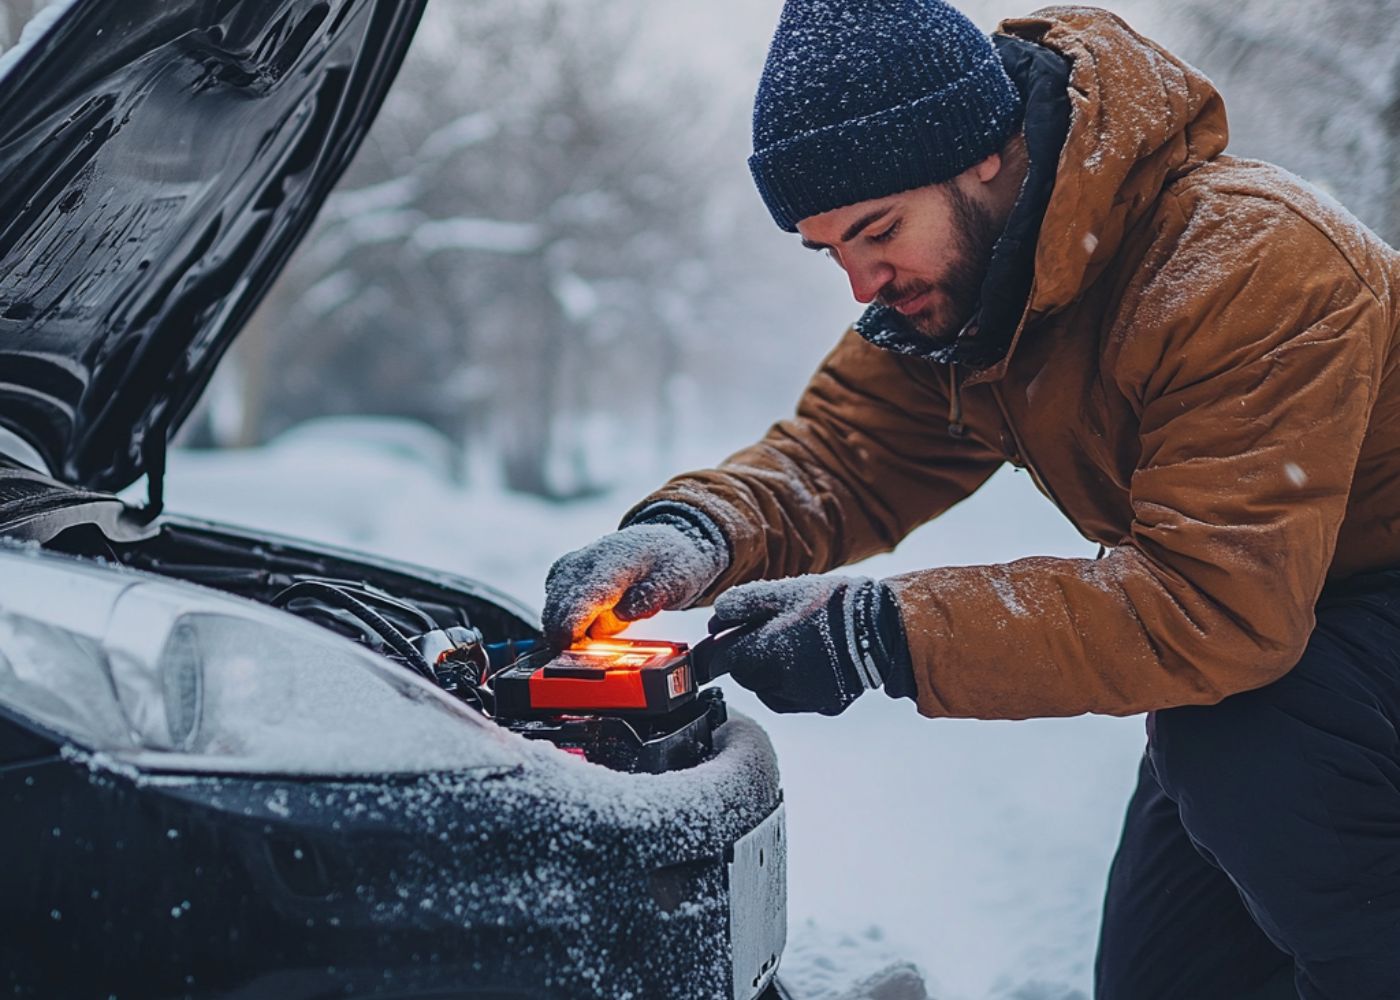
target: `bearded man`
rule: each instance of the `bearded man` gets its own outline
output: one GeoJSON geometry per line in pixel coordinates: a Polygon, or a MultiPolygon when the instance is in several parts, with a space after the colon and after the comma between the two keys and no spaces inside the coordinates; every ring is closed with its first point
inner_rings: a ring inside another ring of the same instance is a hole
{"type": "Polygon", "coordinates": [[[1096,995],[1114,1000],[1274,997],[1393,1000],[1400,995],[1400,403],[1392,283],[1400,279],[1398,256],[1340,207],[1276,166],[1227,156],[1223,100],[1204,76],[1104,11],[1062,7],[1003,23],[991,40],[940,0],[788,0],[755,101],[752,173],[775,222],[839,263],[866,312],[823,362],[790,418],[716,468],[680,476],[629,511],[619,531],[559,560],[547,581],[545,627],[556,644],[613,631],[655,611],[714,602],[713,629],[750,626],[726,654],[732,674],[774,710],[838,713],[868,688],[914,700],[923,716],[996,719],[1148,712],[1148,747],[1109,884],[1096,971],[1096,995]],[[1099,559],[1032,558],[1006,565],[930,569],[880,581],[815,575],[884,550],[974,492],[1006,461],[1022,468],[1086,537],[1102,545],[1099,559]]]}

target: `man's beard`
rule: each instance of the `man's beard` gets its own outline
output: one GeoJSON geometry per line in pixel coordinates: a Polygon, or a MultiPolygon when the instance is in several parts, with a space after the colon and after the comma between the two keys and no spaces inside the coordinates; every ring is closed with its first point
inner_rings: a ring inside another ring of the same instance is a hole
{"type": "Polygon", "coordinates": [[[950,342],[966,327],[979,310],[983,283],[989,270],[995,245],[1002,229],[988,208],[965,194],[951,182],[945,186],[951,203],[956,231],[953,259],[943,279],[936,283],[920,282],[888,289],[879,296],[883,304],[890,305],[933,291],[937,294],[922,311],[905,319],[919,333],[941,343],[950,342]]]}

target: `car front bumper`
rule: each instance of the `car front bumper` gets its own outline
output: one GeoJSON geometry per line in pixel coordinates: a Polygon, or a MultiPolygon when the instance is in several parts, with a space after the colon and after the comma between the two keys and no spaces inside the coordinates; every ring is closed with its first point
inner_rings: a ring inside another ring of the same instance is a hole
{"type": "Polygon", "coordinates": [[[785,938],[785,833],[773,750],[758,725],[738,717],[720,729],[715,758],[688,771],[656,776],[615,774],[544,747],[522,747],[523,765],[408,777],[344,780],[156,774],[74,750],[0,769],[1,839],[11,863],[0,877],[0,981],[16,996],[224,997],[379,996],[752,998],[771,981],[785,938]]]}

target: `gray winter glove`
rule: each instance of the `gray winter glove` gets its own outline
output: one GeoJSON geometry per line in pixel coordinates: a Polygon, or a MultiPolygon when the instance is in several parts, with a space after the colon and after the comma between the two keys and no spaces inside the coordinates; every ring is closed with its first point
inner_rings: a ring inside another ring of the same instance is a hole
{"type": "Polygon", "coordinates": [[[747,584],[727,591],[716,601],[709,629],[713,633],[742,626],[748,630],[719,645],[710,669],[713,676],[728,672],[776,713],[817,712],[828,715],[840,714],[864,691],[884,684],[890,697],[914,697],[915,688],[910,654],[896,602],[887,585],[869,578],[806,576],[747,584]]]}
{"type": "Polygon", "coordinates": [[[622,631],[628,623],[666,610],[686,608],[729,567],[728,547],[721,532],[706,515],[674,503],[646,508],[623,528],[556,560],[547,577],[543,622],[546,639],[557,648],[564,648],[586,636],[603,637],[622,631]]]}

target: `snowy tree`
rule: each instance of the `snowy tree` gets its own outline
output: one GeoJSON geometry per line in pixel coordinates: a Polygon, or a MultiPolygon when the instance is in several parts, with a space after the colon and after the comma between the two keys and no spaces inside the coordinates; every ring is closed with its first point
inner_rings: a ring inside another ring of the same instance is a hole
{"type": "Polygon", "coordinates": [[[421,418],[461,442],[498,456],[506,485],[541,495],[566,498],[600,486],[596,459],[609,451],[589,436],[648,437],[665,432],[667,379],[684,338],[693,332],[694,302],[712,292],[703,260],[709,239],[704,224],[706,148],[692,127],[701,95],[664,76],[640,78],[647,69],[631,58],[641,0],[483,0],[477,3],[431,5],[408,60],[360,156],[239,350],[240,369],[255,410],[254,436],[265,437],[301,418],[325,412],[380,412],[421,418]],[[628,429],[610,434],[603,413],[628,429]]]}
{"type": "Polygon", "coordinates": [[[1392,244],[1400,242],[1400,163],[1400,28],[1389,0],[1250,0],[1224,5],[1208,0],[1188,0],[1182,6],[1178,38],[1172,39],[1182,56],[1208,74],[1223,93],[1230,116],[1231,152],[1277,162],[1329,191],[1392,244]]]}

